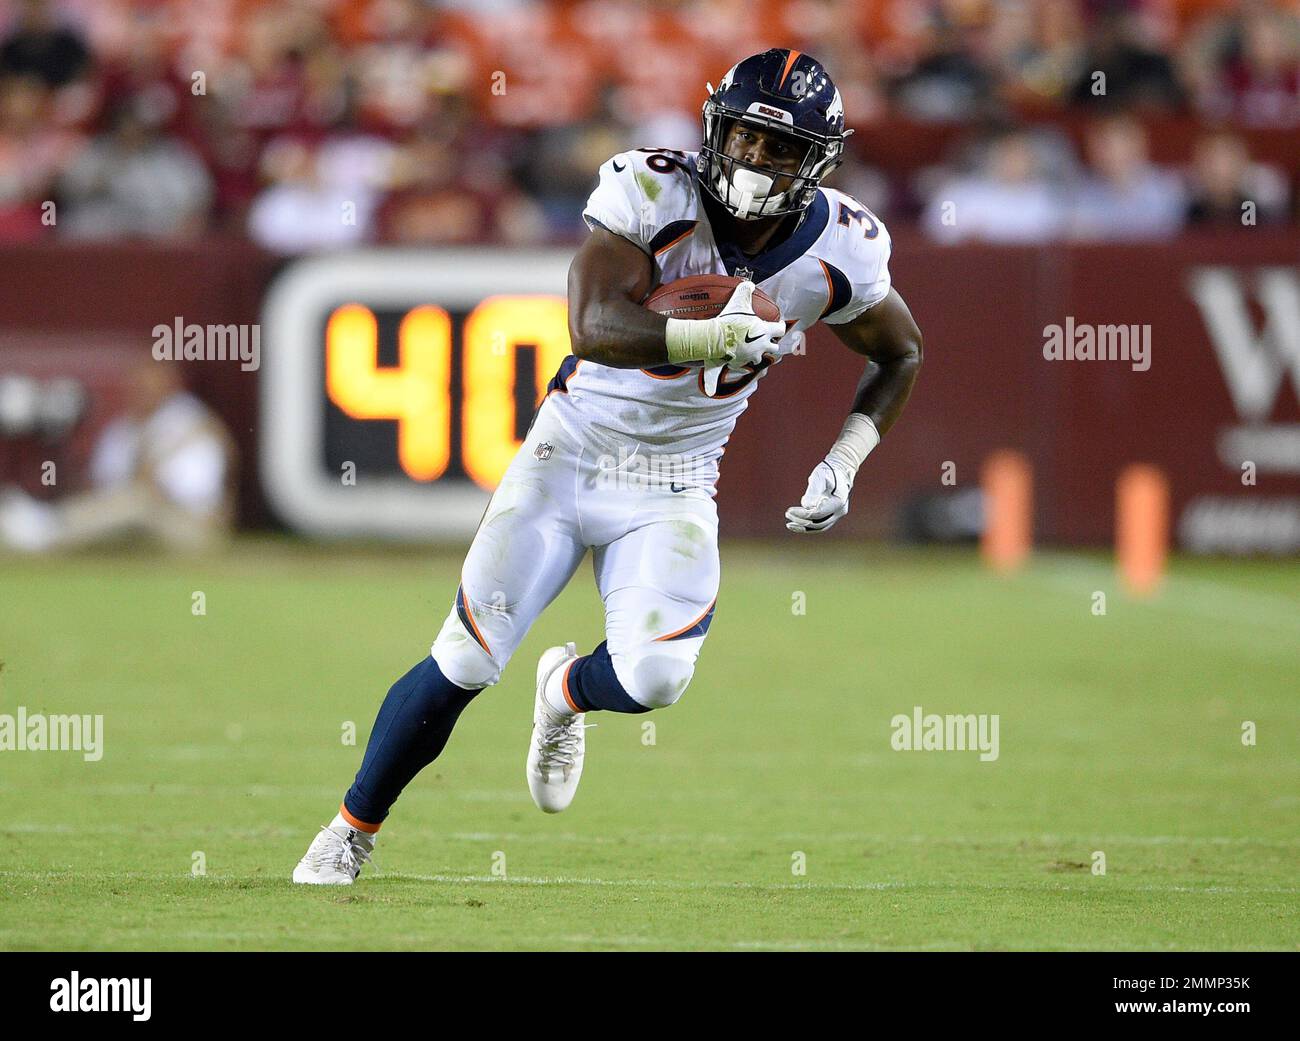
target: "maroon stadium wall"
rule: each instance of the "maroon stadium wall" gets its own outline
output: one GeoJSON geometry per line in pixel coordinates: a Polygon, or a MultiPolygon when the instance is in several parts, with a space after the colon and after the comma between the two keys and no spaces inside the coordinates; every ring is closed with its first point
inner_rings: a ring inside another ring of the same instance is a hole
{"type": "MultiPolygon", "coordinates": [[[[1228,530],[1295,524],[1300,483],[1300,238],[1261,229],[1156,246],[940,247],[906,234],[896,237],[892,270],[926,337],[926,359],[913,401],[859,479],[850,519],[836,528],[836,536],[891,534],[904,503],[919,496],[943,496],[977,485],[981,461],[996,448],[1020,449],[1034,465],[1037,533],[1047,542],[1104,543],[1111,538],[1114,478],[1129,462],[1153,462],[1168,474],[1184,539],[1211,548],[1228,530]],[[1138,371],[1131,360],[1048,360],[1044,355],[1045,329],[1118,328],[1150,342],[1149,369],[1138,371]]],[[[82,375],[91,390],[92,409],[68,446],[0,439],[0,481],[18,481],[39,492],[38,462],[61,452],[74,461],[120,394],[117,378],[130,354],[147,355],[154,326],[182,315],[187,323],[249,324],[262,320],[264,297],[281,263],[237,242],[189,248],[24,246],[0,248],[0,375],[82,375]]],[[[727,447],[719,496],[724,534],[777,535],[783,531],[783,510],[801,494],[806,476],[837,432],[863,366],[825,327],[815,329],[805,357],[792,357],[769,372],[727,447]]],[[[192,387],[225,417],[243,453],[241,520],[253,528],[275,522],[258,471],[258,373],[244,373],[235,365],[204,361],[185,365],[192,387]]],[[[275,351],[275,330],[263,328],[263,352],[275,351]]]]}

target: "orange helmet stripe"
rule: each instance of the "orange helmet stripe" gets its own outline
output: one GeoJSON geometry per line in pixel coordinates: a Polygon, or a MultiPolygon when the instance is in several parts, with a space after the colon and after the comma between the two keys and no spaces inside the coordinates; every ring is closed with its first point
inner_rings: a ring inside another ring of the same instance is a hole
{"type": "Polygon", "coordinates": [[[790,73],[801,52],[797,50],[791,49],[789,53],[780,81],[778,84],[778,90],[783,86],[790,73]]]}

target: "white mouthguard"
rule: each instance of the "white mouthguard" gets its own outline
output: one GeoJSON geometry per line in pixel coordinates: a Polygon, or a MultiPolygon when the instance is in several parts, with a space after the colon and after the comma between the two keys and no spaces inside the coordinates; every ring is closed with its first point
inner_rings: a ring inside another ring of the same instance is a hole
{"type": "Polygon", "coordinates": [[[738,217],[745,219],[749,217],[751,209],[757,210],[754,216],[761,215],[773,183],[772,177],[744,168],[735,170],[726,188],[726,195],[729,205],[733,206],[738,217]]]}

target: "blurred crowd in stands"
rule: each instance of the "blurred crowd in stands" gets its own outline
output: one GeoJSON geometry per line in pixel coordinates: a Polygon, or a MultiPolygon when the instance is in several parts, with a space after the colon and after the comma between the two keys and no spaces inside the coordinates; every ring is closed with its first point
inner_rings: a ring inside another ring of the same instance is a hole
{"type": "Polygon", "coordinates": [[[600,162],[626,147],[696,148],[704,89],[742,56],[775,44],[807,50],[825,63],[844,93],[852,157],[832,180],[893,222],[915,221],[937,238],[1032,242],[1062,238],[1161,238],[1190,226],[1282,223],[1294,220],[1300,141],[1300,0],[573,0],[0,0],[0,240],[243,237],[287,253],[369,242],[412,244],[569,242],[583,232],[579,214],[600,162]],[[917,127],[945,142],[937,161],[909,152],[917,127]],[[1172,125],[1186,128],[1156,162],[1153,144],[1172,125]],[[1283,141],[1262,158],[1258,144],[1283,141]]]}

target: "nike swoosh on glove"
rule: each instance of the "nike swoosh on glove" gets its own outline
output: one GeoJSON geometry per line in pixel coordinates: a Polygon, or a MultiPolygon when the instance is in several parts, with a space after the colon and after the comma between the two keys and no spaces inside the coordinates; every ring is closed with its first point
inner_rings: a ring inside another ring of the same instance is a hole
{"type": "Polygon", "coordinates": [[[750,280],[738,285],[722,311],[714,320],[722,326],[727,356],[726,365],[737,369],[760,362],[764,354],[775,352],[778,342],[786,333],[785,324],[779,321],[769,322],[756,317],[752,298],[757,286],[750,280]]]}
{"type": "Polygon", "coordinates": [[[787,529],[796,533],[818,532],[827,530],[848,513],[848,500],[853,481],[852,476],[842,469],[823,459],[810,474],[807,489],[799,505],[786,510],[787,529]]]}

